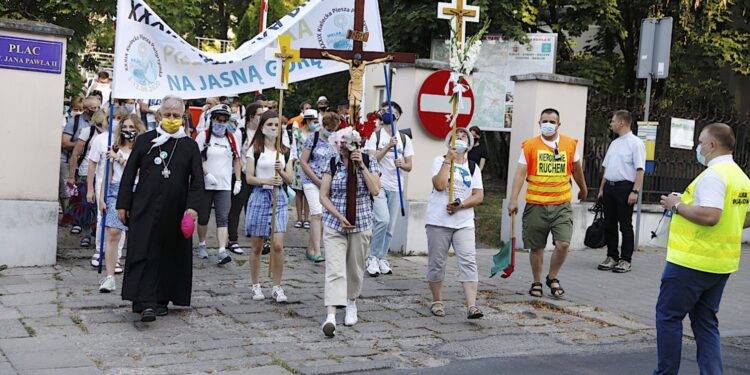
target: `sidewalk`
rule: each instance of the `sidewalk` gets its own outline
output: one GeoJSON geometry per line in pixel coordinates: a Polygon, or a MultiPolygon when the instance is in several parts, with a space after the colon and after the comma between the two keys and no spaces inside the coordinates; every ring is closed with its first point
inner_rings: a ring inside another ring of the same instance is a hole
{"type": "MultiPolygon", "coordinates": [[[[99,275],[88,264],[92,249],[61,248],[59,263],[56,267],[13,269],[0,272],[0,374],[286,374],[293,373],[314,374],[425,369],[449,365],[442,373],[464,362],[492,364],[497,357],[514,359],[514,366],[535,371],[535,362],[552,355],[591,357],[621,353],[654,353],[655,340],[652,315],[664,255],[655,252],[637,253],[633,273],[618,275],[595,270],[603,253],[596,251],[573,251],[559,278],[567,292],[564,300],[534,299],[526,294],[530,281],[526,254],[518,253],[516,271],[510,279],[487,278],[494,250],[479,250],[478,255],[481,276],[479,302],[486,316],[476,321],[466,320],[461,288],[457,281],[455,258],[450,258],[444,293],[447,316],[439,319],[429,314],[430,295],[424,277],[427,257],[390,257],[395,275],[366,278],[362,297],[358,302],[360,322],[353,327],[343,327],[341,310],[335,339],[325,339],[319,327],[326,314],[323,305],[324,264],[316,265],[306,260],[300,246],[307,242],[304,231],[291,229],[287,236],[287,258],[284,278],[289,304],[272,303],[264,258],[262,283],[267,300],[251,301],[247,256],[233,256],[234,261],[221,269],[210,260],[194,260],[192,307],[170,309],[170,315],[144,325],[119,296],[121,277],[117,277],[118,293],[106,295],[98,292],[99,275]],[[614,297],[615,288],[620,289],[620,296],[614,297]]],[[[749,298],[743,290],[750,282],[746,273],[731,277],[722,307],[721,326],[724,334],[747,335],[749,298]]],[[[750,355],[750,341],[746,336],[725,339],[725,347],[740,355],[750,355]]],[[[628,373],[614,368],[611,373],[628,373]]]]}

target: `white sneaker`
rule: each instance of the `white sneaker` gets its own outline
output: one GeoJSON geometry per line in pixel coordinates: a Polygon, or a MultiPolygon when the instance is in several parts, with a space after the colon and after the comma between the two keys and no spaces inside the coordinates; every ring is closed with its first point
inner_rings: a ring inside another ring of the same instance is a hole
{"type": "Polygon", "coordinates": [[[369,257],[367,261],[367,273],[372,277],[376,277],[380,274],[381,270],[379,263],[377,259],[373,257],[369,257]]]}
{"type": "Polygon", "coordinates": [[[272,290],[272,295],[273,297],[278,303],[287,302],[287,298],[285,294],[283,289],[279,286],[274,286],[272,290]]]}
{"type": "Polygon", "coordinates": [[[252,299],[256,301],[261,300],[263,300],[265,297],[262,292],[262,290],[260,284],[255,284],[253,285],[252,286],[252,290],[253,296],[252,294],[252,299]]]}
{"type": "Polygon", "coordinates": [[[198,247],[197,248],[198,255],[197,256],[201,259],[208,259],[207,246],[205,243],[199,243],[198,247]]]}
{"type": "Polygon", "coordinates": [[[334,337],[335,335],[336,323],[335,319],[335,315],[329,315],[324,323],[323,322],[322,328],[323,332],[326,337],[334,337]]]}
{"type": "Polygon", "coordinates": [[[344,325],[347,326],[352,326],[356,324],[358,320],[356,302],[353,300],[347,300],[346,312],[345,316],[344,325]]]}
{"type": "Polygon", "coordinates": [[[379,270],[381,274],[392,274],[392,270],[390,266],[388,261],[384,259],[380,259],[382,260],[378,260],[378,264],[379,270]]]}
{"type": "Polygon", "coordinates": [[[108,293],[112,292],[116,290],[116,286],[115,277],[113,276],[106,276],[102,281],[100,285],[99,290],[101,293],[108,293]]]}

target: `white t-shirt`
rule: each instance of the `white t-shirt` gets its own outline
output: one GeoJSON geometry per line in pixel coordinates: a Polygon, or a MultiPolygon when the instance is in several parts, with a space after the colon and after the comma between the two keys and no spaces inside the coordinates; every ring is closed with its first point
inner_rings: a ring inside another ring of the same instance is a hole
{"type": "MultiPolygon", "coordinates": [[[[458,229],[470,227],[474,228],[474,208],[469,208],[461,209],[452,215],[448,215],[446,207],[448,203],[449,193],[448,187],[442,191],[432,190],[425,214],[425,224],[458,229]]],[[[470,197],[473,189],[483,189],[481,170],[476,165],[473,176],[471,175],[468,160],[462,164],[455,164],[454,169],[454,197],[464,201],[470,197]]],[[[442,155],[435,159],[432,168],[432,177],[438,174],[445,159],[442,155]]]]}
{"type": "Polygon", "coordinates": [[[645,170],[645,145],[641,139],[636,136],[631,132],[628,133],[612,141],[608,149],[602,164],[605,169],[604,176],[606,180],[615,182],[622,181],[626,181],[635,182],[636,173],[637,169],[645,170]]]}
{"type": "MultiPolygon", "coordinates": [[[[125,167],[125,165],[115,161],[113,163],[113,174],[111,178],[111,183],[119,184],[121,180],[125,167]]],[[[125,151],[119,148],[117,155],[122,158],[127,162],[132,151],[132,150],[125,151]]],[[[136,181],[137,183],[137,178],[136,181]]]]}
{"type": "MultiPolygon", "coordinates": [[[[88,141],[90,136],[94,136],[88,143],[88,148],[85,150],[83,152],[84,157],[79,166],[78,171],[79,176],[87,176],[88,170],[88,164],[89,156],[96,139],[98,135],[103,134],[107,135],[107,132],[97,133],[94,127],[89,126],[82,129],[79,136],[78,141],[84,142],[88,141]]],[[[103,168],[101,171],[97,168],[96,174],[103,177],[103,168]]],[[[105,145],[104,153],[106,154],[107,139],[104,139],[105,145]]]]}
{"type": "MultiPolygon", "coordinates": [[[[381,174],[380,181],[383,189],[391,191],[399,191],[398,181],[393,150],[391,148],[379,162],[381,174]]],[[[386,147],[390,142],[392,138],[385,129],[381,128],[379,145],[376,145],[377,137],[377,133],[372,134],[365,144],[364,151],[376,151],[386,147]]],[[[406,144],[404,145],[400,135],[397,135],[398,141],[397,147],[398,151],[399,159],[403,161],[405,157],[414,156],[412,142],[409,136],[405,135],[406,144]]],[[[403,188],[403,175],[402,173],[401,187],[403,188]]]]}
{"type": "MultiPolygon", "coordinates": [[[[248,164],[252,163],[256,165],[255,172],[255,177],[261,179],[267,179],[275,176],[275,169],[276,151],[271,148],[266,148],[259,156],[258,164],[255,164],[254,153],[254,148],[251,147],[247,152],[247,162],[248,164]]],[[[279,157],[282,163],[282,169],[286,168],[286,159],[284,154],[280,154],[279,157]]],[[[273,188],[273,186],[267,185],[263,185],[262,188],[267,189],[273,188]]]]}
{"type": "MultiPolygon", "coordinates": [[[[718,172],[708,169],[703,174],[697,184],[693,196],[693,205],[698,206],[716,208],[723,210],[726,191],[726,184],[723,180],[718,172]]],[[[722,163],[734,163],[732,155],[724,155],[712,159],[708,164],[709,167],[722,163]]]]}
{"type": "MultiPolygon", "coordinates": [[[[544,144],[554,149],[559,141],[559,134],[558,136],[555,140],[551,141],[547,141],[544,137],[540,135],[539,137],[540,137],[544,144]]],[[[527,162],[525,158],[525,154],[522,148],[521,153],[518,162],[523,165],[527,165],[527,162]]],[[[573,161],[574,163],[579,161],[580,159],[580,155],[577,148],[574,151],[574,157],[573,161]]]]}
{"type": "MultiPolygon", "coordinates": [[[[161,106],[161,99],[150,99],[145,101],[150,111],[158,112],[161,106]]],[[[147,113],[146,118],[147,116],[147,122],[151,123],[156,122],[156,117],[155,113],[147,113]]]]}
{"type": "MultiPolygon", "coordinates": [[[[228,136],[220,137],[212,134],[208,146],[206,143],[206,131],[198,133],[195,141],[198,145],[200,153],[207,146],[206,161],[203,162],[205,168],[219,183],[211,186],[205,186],[205,190],[232,190],[232,174],[234,173],[232,148],[228,136]]],[[[235,150],[236,155],[240,155],[238,150],[235,150]]]]}

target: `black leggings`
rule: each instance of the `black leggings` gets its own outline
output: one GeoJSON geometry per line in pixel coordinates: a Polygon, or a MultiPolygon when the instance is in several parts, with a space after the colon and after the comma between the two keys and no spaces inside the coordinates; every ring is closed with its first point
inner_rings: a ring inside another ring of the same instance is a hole
{"type": "MultiPolygon", "coordinates": [[[[232,197],[230,210],[229,213],[228,236],[229,242],[238,242],[238,228],[241,214],[244,208],[246,210],[250,193],[252,189],[250,185],[246,182],[246,176],[243,172],[241,175],[242,183],[241,182],[242,187],[240,193],[232,197]]],[[[234,174],[233,178],[232,187],[234,184],[234,174]]]]}

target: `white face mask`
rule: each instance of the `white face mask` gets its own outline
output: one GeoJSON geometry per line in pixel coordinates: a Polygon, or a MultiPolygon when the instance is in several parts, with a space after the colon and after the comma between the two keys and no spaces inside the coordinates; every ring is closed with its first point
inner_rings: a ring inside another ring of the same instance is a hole
{"type": "Polygon", "coordinates": [[[543,122],[541,125],[541,133],[545,136],[551,136],[555,134],[557,128],[556,125],[548,122],[543,122]]]}
{"type": "Polygon", "coordinates": [[[268,128],[264,128],[262,131],[263,135],[269,138],[270,138],[274,139],[277,138],[278,134],[277,132],[273,130],[268,128]]]}

